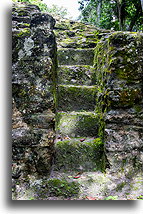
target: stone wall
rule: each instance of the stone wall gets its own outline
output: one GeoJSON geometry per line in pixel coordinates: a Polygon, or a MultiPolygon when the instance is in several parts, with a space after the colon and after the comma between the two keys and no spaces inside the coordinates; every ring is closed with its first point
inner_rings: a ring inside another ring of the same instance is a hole
{"type": "Polygon", "coordinates": [[[38,7],[34,5],[20,4],[14,4],[12,10],[12,85],[13,108],[12,121],[12,152],[13,156],[12,173],[12,177],[15,179],[25,177],[29,174],[42,175],[46,175],[50,173],[53,156],[53,144],[55,136],[55,111],[54,92],[56,61],[56,47],[55,36],[52,30],[55,24],[55,20],[49,15],[45,13],[41,13],[38,7]]]}
{"type": "Polygon", "coordinates": [[[97,111],[101,117],[101,132],[104,136],[104,132],[102,129],[105,129],[105,134],[104,138],[106,155],[109,163],[109,167],[114,171],[123,171],[127,174],[142,170],[143,162],[143,52],[142,48],[143,42],[143,35],[138,33],[122,32],[114,32],[112,35],[105,39],[100,41],[95,50],[95,67],[97,71],[98,97],[97,95],[97,111]]]}
{"type": "MultiPolygon", "coordinates": [[[[54,19],[49,15],[45,13],[41,13],[38,7],[34,5],[20,4],[13,5],[12,16],[12,100],[13,107],[12,122],[12,153],[13,157],[12,170],[14,198],[18,198],[31,188],[32,196],[44,190],[43,198],[50,195],[43,182],[44,178],[48,183],[55,174],[55,182],[59,179],[56,173],[69,173],[67,177],[69,177],[76,172],[84,173],[88,177],[89,171],[97,176],[102,172],[110,168],[109,172],[121,172],[120,181],[123,177],[123,174],[128,175],[131,182],[133,173],[137,172],[142,173],[143,159],[143,54],[142,45],[143,47],[143,35],[139,33],[123,32],[114,32],[97,29],[95,26],[86,25],[82,23],[65,20],[57,20],[56,26],[54,19]],[[58,52],[56,45],[57,39],[58,52]]],[[[95,183],[93,178],[93,185],[104,187],[99,182],[95,183]]],[[[88,183],[85,189],[90,188],[88,183]]],[[[54,188],[57,188],[56,183],[54,183],[54,188]]],[[[95,189],[91,186],[91,190],[95,189]]]]}

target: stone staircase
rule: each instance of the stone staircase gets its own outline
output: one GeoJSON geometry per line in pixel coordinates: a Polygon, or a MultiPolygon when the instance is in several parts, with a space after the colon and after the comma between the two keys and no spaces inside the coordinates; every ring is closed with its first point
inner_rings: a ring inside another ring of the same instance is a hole
{"type": "Polygon", "coordinates": [[[13,71],[12,80],[13,86],[12,147],[13,151],[12,172],[12,196],[13,200],[134,200],[143,198],[143,148],[142,144],[143,136],[143,111],[142,76],[143,64],[142,49],[143,41],[142,34],[138,33],[122,32],[111,32],[81,23],[68,20],[57,20],[56,25],[54,19],[46,13],[41,13],[37,6],[24,4],[14,4],[12,15],[13,33],[13,71]],[[55,36],[56,36],[58,51],[58,70],[56,70],[57,64],[56,58],[57,54],[56,49],[55,36]],[[103,128],[105,130],[104,141],[104,145],[97,133],[101,136],[103,128]],[[99,119],[95,111],[95,107],[98,113],[99,119]],[[105,162],[104,152],[106,156],[105,162]],[[54,27],[55,35],[53,33],[54,27]]]}
{"type": "Polygon", "coordinates": [[[103,145],[101,141],[98,137],[98,118],[95,112],[96,98],[97,89],[96,85],[95,70],[93,66],[94,56],[94,48],[96,44],[97,39],[93,33],[95,29],[85,29],[85,32],[82,32],[81,39],[79,35],[77,35],[81,33],[74,29],[75,24],[71,24],[70,29],[66,29],[66,39],[58,40],[58,60],[57,83],[57,102],[56,125],[56,135],[55,148],[56,152],[55,157],[55,163],[54,170],[59,172],[76,171],[78,172],[103,170],[104,166],[103,153],[103,145]],[[87,44],[80,46],[79,40],[84,41],[88,39],[88,46],[87,44]],[[96,39],[93,42],[93,36],[96,39]],[[85,35],[85,38],[82,36],[85,35]]]}

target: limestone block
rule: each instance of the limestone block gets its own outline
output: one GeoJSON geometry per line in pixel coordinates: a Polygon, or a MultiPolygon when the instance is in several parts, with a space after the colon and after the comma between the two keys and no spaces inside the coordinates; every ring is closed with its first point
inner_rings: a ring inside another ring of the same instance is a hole
{"type": "Polygon", "coordinates": [[[76,137],[93,136],[97,137],[98,125],[98,119],[97,115],[93,112],[72,112],[68,113],[64,112],[59,112],[61,113],[57,113],[56,120],[56,132],[60,134],[65,136],[67,135],[71,137],[76,137]]]}
{"type": "Polygon", "coordinates": [[[142,34],[137,33],[125,32],[115,32],[106,39],[101,41],[97,46],[95,50],[95,62],[96,76],[98,87],[97,99],[96,103],[99,105],[97,109],[100,116],[104,118],[106,134],[105,137],[105,149],[107,158],[109,162],[110,168],[116,171],[120,170],[130,172],[136,170],[142,170],[142,156],[143,134],[142,125],[143,127],[142,118],[143,96],[142,89],[143,81],[142,83],[143,65],[143,53],[142,48],[143,42],[143,38],[142,34]],[[104,108],[102,107],[104,103],[104,108]]]}
{"type": "Polygon", "coordinates": [[[38,81],[37,86],[36,88],[35,85],[36,84],[13,84],[13,91],[12,89],[14,99],[19,110],[23,115],[24,117],[28,117],[29,114],[31,114],[45,111],[45,110],[49,109],[53,110],[54,108],[53,96],[51,92],[51,87],[45,83],[43,84],[41,79],[40,85],[38,81]]]}
{"type": "Polygon", "coordinates": [[[57,53],[58,55],[58,59],[59,65],[93,65],[94,51],[94,49],[74,49],[72,48],[68,49],[64,48],[66,49],[59,49],[57,53]]]}
{"type": "Polygon", "coordinates": [[[12,94],[13,98],[12,135],[13,165],[14,163],[13,172],[13,178],[22,180],[31,174],[35,174],[48,175],[50,172],[53,159],[53,144],[55,136],[54,128],[55,124],[54,117],[55,106],[54,102],[53,87],[54,77],[53,73],[56,66],[56,46],[54,33],[52,31],[55,21],[51,16],[45,13],[41,13],[37,6],[24,3],[13,4],[12,15],[12,69],[13,69],[12,76],[12,94]]]}
{"type": "Polygon", "coordinates": [[[46,56],[42,57],[36,57],[38,58],[32,57],[24,57],[24,59],[18,61],[12,65],[12,83],[17,84],[29,83],[33,84],[34,82],[35,86],[38,78],[40,82],[44,81],[48,83],[46,84],[51,84],[53,80],[52,73],[53,72],[52,65],[52,61],[50,57],[46,56]]]}
{"type": "Polygon", "coordinates": [[[61,66],[59,67],[57,72],[58,80],[58,84],[69,85],[67,84],[78,85],[86,85],[90,86],[91,85],[95,85],[96,81],[95,76],[95,69],[91,66],[85,65],[77,66],[72,66],[68,65],[70,66],[61,66]]]}
{"type": "Polygon", "coordinates": [[[58,100],[57,106],[59,111],[76,111],[81,110],[94,111],[95,107],[95,105],[97,89],[95,86],[83,86],[65,85],[59,85],[58,88],[57,96],[58,100]]]}
{"type": "Polygon", "coordinates": [[[55,161],[55,165],[54,170],[63,171],[90,171],[103,170],[104,166],[103,144],[100,140],[99,138],[93,139],[95,138],[85,138],[83,142],[80,142],[83,140],[80,138],[71,138],[73,139],[59,141],[55,143],[55,150],[56,154],[55,161]]]}

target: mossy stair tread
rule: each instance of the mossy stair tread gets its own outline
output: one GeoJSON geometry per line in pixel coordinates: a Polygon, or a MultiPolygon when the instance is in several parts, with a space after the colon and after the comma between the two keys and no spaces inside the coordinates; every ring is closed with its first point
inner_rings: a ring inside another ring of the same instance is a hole
{"type": "MultiPolygon", "coordinates": [[[[70,184],[74,181],[76,188],[78,185],[79,189],[77,189],[77,194],[73,195],[73,200],[137,200],[138,197],[142,195],[142,188],[143,182],[142,177],[142,173],[139,172],[138,174],[132,177],[132,179],[128,179],[124,177],[119,173],[106,172],[96,171],[89,171],[81,172],[83,171],[76,172],[78,171],[73,171],[63,172],[53,171],[50,178],[53,181],[57,179],[63,184],[65,183],[65,181],[71,186],[70,184]],[[112,188],[111,188],[113,185],[114,189],[114,192],[112,188]]],[[[63,200],[66,199],[64,192],[61,194],[62,198],[59,199],[63,200]]],[[[62,187],[63,185],[61,185],[61,193],[62,192],[62,187]]]]}
{"type": "Polygon", "coordinates": [[[85,112],[87,111],[81,112],[77,112],[74,111],[70,112],[58,112],[56,116],[56,132],[59,134],[63,135],[67,135],[70,137],[80,137],[84,136],[89,137],[93,137],[97,136],[98,128],[98,115],[93,112],[85,112]]]}
{"type": "Polygon", "coordinates": [[[68,137],[66,137],[62,139],[57,139],[57,142],[55,142],[55,151],[56,155],[55,160],[55,168],[60,171],[74,170],[76,171],[81,170],[85,171],[96,170],[102,170],[104,161],[103,159],[103,155],[104,147],[102,142],[100,138],[91,138],[87,137],[83,138],[72,138],[64,139],[68,137]]]}
{"type": "Polygon", "coordinates": [[[64,114],[69,115],[83,115],[92,116],[96,117],[98,115],[94,112],[96,111],[57,111],[57,114],[66,115],[64,114]]]}
{"type": "Polygon", "coordinates": [[[57,98],[58,98],[57,107],[59,111],[79,111],[83,110],[88,111],[94,111],[95,107],[97,90],[97,86],[75,85],[58,85],[57,98]]]}
{"type": "Polygon", "coordinates": [[[97,86],[95,85],[91,86],[83,85],[77,85],[69,84],[67,85],[59,84],[58,87],[70,88],[74,88],[85,89],[97,89],[97,86]]]}
{"type": "Polygon", "coordinates": [[[93,48],[88,48],[84,49],[78,48],[77,49],[73,48],[60,48],[56,51],[61,52],[69,53],[73,51],[73,53],[79,53],[77,52],[81,53],[79,52],[84,53],[88,52],[89,54],[89,52],[93,53],[95,49],[93,48]]]}
{"type": "Polygon", "coordinates": [[[94,69],[94,67],[90,65],[74,65],[76,66],[72,65],[59,65],[58,70],[63,70],[65,68],[66,69],[67,68],[68,69],[75,70],[75,68],[77,68],[87,70],[94,69]]]}
{"type": "Polygon", "coordinates": [[[71,136],[71,138],[67,136],[63,136],[65,137],[58,135],[57,136],[55,142],[55,143],[59,143],[57,142],[62,141],[63,144],[65,142],[70,144],[73,143],[77,143],[81,144],[84,143],[82,144],[86,143],[89,144],[87,143],[91,144],[89,143],[94,143],[96,139],[96,137],[83,137],[85,136],[73,138],[71,136]]]}
{"type": "Polygon", "coordinates": [[[73,37],[69,39],[65,39],[61,41],[60,42],[60,47],[63,48],[81,48],[83,49],[88,48],[92,48],[96,47],[97,41],[97,39],[89,38],[91,37],[86,38],[80,37],[73,37]]]}

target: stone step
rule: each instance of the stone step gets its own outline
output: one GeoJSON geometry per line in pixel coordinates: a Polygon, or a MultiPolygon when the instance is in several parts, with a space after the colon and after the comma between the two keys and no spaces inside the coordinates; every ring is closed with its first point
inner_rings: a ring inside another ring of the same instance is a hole
{"type": "Polygon", "coordinates": [[[95,110],[95,105],[96,99],[97,87],[95,86],[84,86],[66,85],[60,85],[58,86],[57,97],[57,107],[59,111],[78,111],[82,110],[93,111],[95,110]]]}
{"type": "Polygon", "coordinates": [[[98,118],[97,114],[94,113],[96,112],[76,112],[72,111],[74,112],[57,112],[56,117],[56,133],[62,136],[77,137],[97,137],[98,129],[98,118]]]}
{"type": "Polygon", "coordinates": [[[67,49],[66,48],[62,49],[58,49],[57,53],[58,55],[58,61],[59,65],[93,65],[94,53],[94,49],[91,48],[87,49],[77,49],[71,48],[67,49]]]}
{"type": "Polygon", "coordinates": [[[91,66],[87,65],[70,65],[66,66],[62,65],[63,66],[59,66],[57,73],[58,79],[58,84],[62,84],[67,85],[67,84],[78,85],[86,85],[90,86],[91,85],[95,85],[96,81],[95,73],[95,69],[91,66]]]}
{"type": "Polygon", "coordinates": [[[88,171],[95,171],[99,170],[102,171],[104,163],[103,156],[104,147],[102,141],[98,138],[91,138],[87,137],[83,138],[78,138],[60,139],[60,137],[56,140],[55,145],[55,154],[56,152],[55,159],[55,163],[54,170],[61,171],[88,171]]]}
{"type": "Polygon", "coordinates": [[[94,38],[90,38],[90,34],[88,37],[88,38],[82,36],[78,36],[70,38],[62,39],[64,40],[60,41],[60,47],[63,48],[84,48],[82,49],[87,48],[95,48],[97,44],[97,39],[94,34],[94,38]]]}

